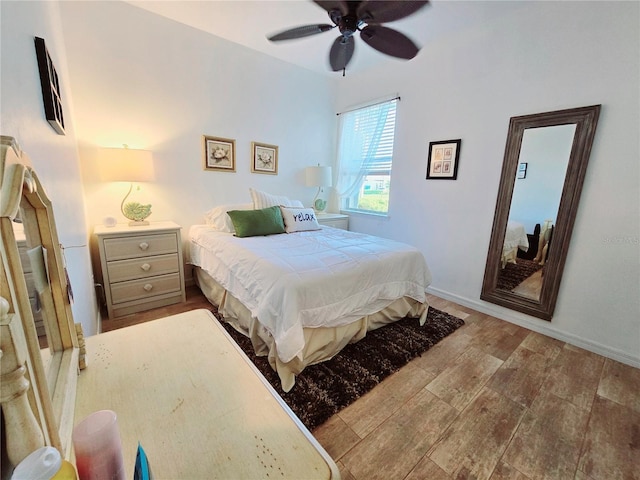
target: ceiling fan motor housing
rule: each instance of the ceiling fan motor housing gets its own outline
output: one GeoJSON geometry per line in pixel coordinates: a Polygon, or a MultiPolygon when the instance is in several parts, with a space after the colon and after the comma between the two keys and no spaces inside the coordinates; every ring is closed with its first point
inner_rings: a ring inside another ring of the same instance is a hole
{"type": "Polygon", "coordinates": [[[338,25],[339,29],[343,36],[348,37],[352,36],[358,29],[359,23],[358,19],[355,15],[349,14],[340,18],[338,25]]]}

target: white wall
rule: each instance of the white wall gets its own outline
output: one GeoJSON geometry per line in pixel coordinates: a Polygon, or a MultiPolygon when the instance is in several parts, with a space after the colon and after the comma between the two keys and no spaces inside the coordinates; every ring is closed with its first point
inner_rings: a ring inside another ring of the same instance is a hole
{"type": "Polygon", "coordinates": [[[430,29],[457,21],[468,8],[475,8],[485,21],[441,35],[425,45],[416,58],[393,69],[348,73],[341,84],[336,105],[338,110],[393,92],[400,93],[389,219],[351,216],[353,229],[406,241],[422,249],[433,272],[433,293],[547,334],[636,365],[640,365],[640,199],[639,195],[640,67],[640,5],[636,2],[520,2],[520,8],[504,10],[504,2],[434,2],[430,8],[430,29]],[[589,105],[603,104],[553,321],[548,323],[479,300],[509,119],[513,116],[589,105]],[[457,181],[426,181],[425,177],[428,142],[459,138],[463,139],[457,181]]]}
{"type": "Polygon", "coordinates": [[[90,335],[96,332],[98,318],[89,251],[87,247],[87,230],[84,211],[83,188],[80,175],[72,110],[71,93],[68,82],[67,61],[61,30],[58,6],[51,2],[21,2],[1,1],[0,6],[1,26],[0,30],[1,70],[0,106],[1,134],[15,137],[30,159],[53,205],[60,241],[63,247],[74,298],[72,309],[75,321],[82,323],[85,334],[90,335]],[[34,45],[34,35],[43,38],[59,74],[67,135],[60,136],[51,128],[44,115],[43,102],[34,45]]]}
{"type": "Polygon", "coordinates": [[[19,137],[41,172],[51,176],[52,196],[64,199],[60,223],[65,231],[84,233],[77,167],[72,138],[58,137],[43,123],[31,36],[41,32],[59,58],[64,88],[73,92],[75,128],[80,150],[89,229],[106,215],[117,215],[123,186],[100,184],[94,166],[96,147],[127,143],[133,148],[151,148],[156,160],[157,182],[143,186],[154,208],[153,220],[173,219],[186,227],[201,220],[201,213],[213,204],[248,200],[247,186],[298,197],[308,203],[316,192],[303,186],[303,166],[331,161],[335,139],[335,111],[393,93],[400,94],[389,219],[351,216],[353,229],[406,241],[422,249],[433,271],[433,292],[496,316],[640,366],[640,237],[639,104],[640,64],[639,3],[631,2],[432,2],[427,28],[434,33],[416,59],[375,71],[348,73],[333,83],[322,77],[118,2],[61,2],[62,30],[55,8],[46,3],[2,1],[2,130],[19,137]],[[479,300],[509,117],[598,103],[603,105],[554,319],[547,323],[479,300]],[[462,138],[460,165],[457,181],[424,181],[428,141],[462,138]],[[203,133],[237,139],[237,174],[202,172],[200,137],[203,133]],[[279,176],[250,174],[248,145],[253,139],[281,146],[279,176]],[[64,58],[62,31],[68,60],[64,58]]]}
{"type": "Polygon", "coordinates": [[[316,190],[304,186],[304,167],[319,163],[328,164],[332,159],[332,146],[335,137],[332,82],[326,78],[122,2],[62,2],[61,7],[77,124],[89,222],[94,225],[110,214],[124,221],[118,207],[129,185],[102,183],[96,171],[97,147],[102,146],[121,146],[124,142],[131,147],[152,150],[157,181],[143,185],[143,193],[153,206],[151,220],[173,220],[184,227],[184,238],[189,225],[203,222],[203,212],[222,203],[250,202],[249,187],[290,196],[310,204],[316,190]],[[203,171],[202,134],[236,139],[236,173],[203,171]],[[277,145],[279,149],[278,176],[250,172],[250,144],[252,140],[277,145]]]}

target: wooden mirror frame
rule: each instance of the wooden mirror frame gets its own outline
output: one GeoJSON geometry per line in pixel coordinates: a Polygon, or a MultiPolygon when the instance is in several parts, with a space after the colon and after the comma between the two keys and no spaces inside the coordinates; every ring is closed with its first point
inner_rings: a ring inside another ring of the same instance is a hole
{"type": "Polygon", "coordinates": [[[513,117],[510,120],[501,177],[481,294],[480,299],[546,320],[551,320],[555,307],[566,257],[597,124],[601,105],[592,106],[513,117]],[[520,154],[522,140],[525,129],[564,125],[575,124],[576,128],[568,164],[553,235],[553,245],[549,250],[540,296],[537,301],[496,287],[501,267],[501,254],[504,241],[520,154]]]}
{"type": "Polygon", "coordinates": [[[34,450],[45,445],[55,446],[65,458],[70,448],[79,361],[78,340],[70,306],[65,269],[51,204],[27,156],[12,137],[2,136],[0,143],[0,232],[1,236],[0,289],[0,396],[5,432],[4,453],[13,467],[34,450]],[[48,354],[43,357],[38,338],[13,225],[15,221],[23,221],[28,248],[41,246],[47,251],[46,266],[49,283],[39,291],[48,343],[48,354]]]}

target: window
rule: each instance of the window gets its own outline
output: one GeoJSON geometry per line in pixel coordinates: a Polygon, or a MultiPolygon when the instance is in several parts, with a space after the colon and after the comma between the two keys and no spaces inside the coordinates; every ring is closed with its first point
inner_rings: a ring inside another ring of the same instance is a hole
{"type": "Polygon", "coordinates": [[[337,185],[342,209],[367,213],[384,214],[388,213],[388,209],[394,140],[397,98],[340,114],[338,162],[338,181],[337,185]]]}

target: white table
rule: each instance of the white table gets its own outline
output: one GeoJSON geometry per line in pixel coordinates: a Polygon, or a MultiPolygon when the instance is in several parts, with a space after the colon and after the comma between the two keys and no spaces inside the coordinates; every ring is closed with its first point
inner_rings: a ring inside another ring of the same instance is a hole
{"type": "Polygon", "coordinates": [[[257,479],[272,478],[295,479],[340,479],[339,472],[334,462],[218,323],[208,310],[197,310],[86,338],[88,365],[79,376],[75,414],[75,424],[92,412],[103,409],[113,410],[117,413],[127,477],[132,478],[138,440],[147,453],[155,479],[257,479]]]}

